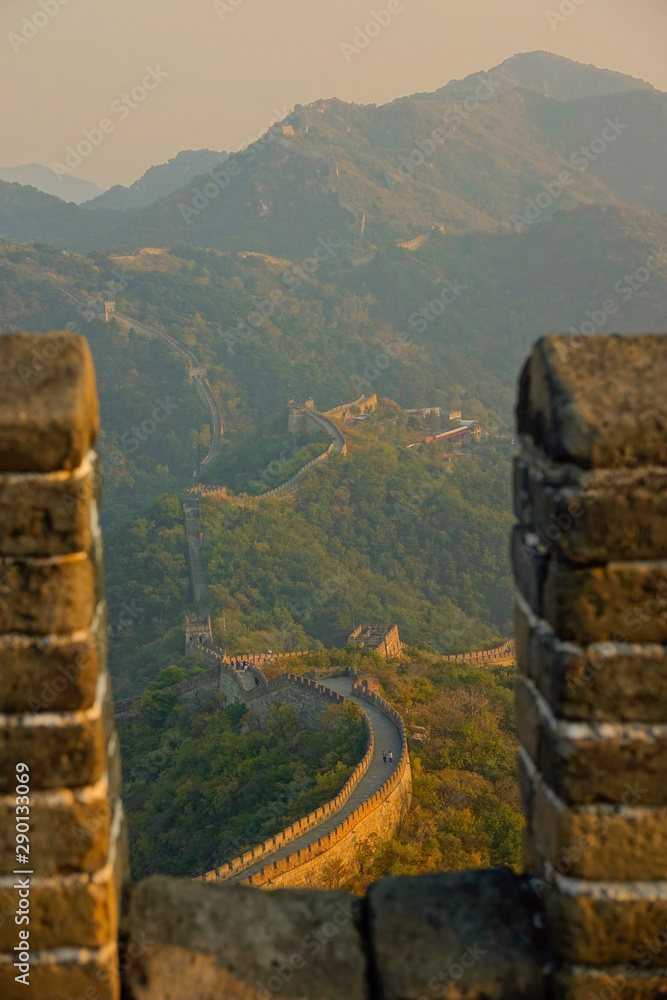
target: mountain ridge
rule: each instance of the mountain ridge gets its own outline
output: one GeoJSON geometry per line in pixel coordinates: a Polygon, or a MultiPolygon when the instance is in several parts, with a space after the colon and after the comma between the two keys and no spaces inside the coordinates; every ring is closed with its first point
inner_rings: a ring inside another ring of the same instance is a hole
{"type": "Polygon", "coordinates": [[[294,258],[310,256],[318,238],[328,233],[351,255],[361,258],[380,247],[411,239],[435,227],[445,232],[493,231],[509,226],[549,184],[552,191],[562,170],[572,177],[554,200],[565,209],[584,203],[630,203],[639,210],[667,211],[667,182],[658,167],[667,155],[667,96],[637,80],[535,52],[506,61],[500,68],[465,79],[476,87],[465,92],[457,81],[428,96],[408,97],[381,106],[349,104],[333,98],[302,106],[246,149],[234,154],[214,173],[205,173],[148,206],[123,211],[85,206],[71,211],[60,203],[36,200],[35,193],[0,185],[0,231],[19,241],[38,239],[75,250],[132,250],[142,246],[170,246],[181,242],[218,249],[245,250],[294,258]],[[538,89],[551,74],[580,95],[582,75],[606,93],[563,101],[546,96],[538,89]],[[598,151],[582,162],[580,149],[594,145],[598,151]],[[632,142],[625,140],[626,127],[632,127],[632,142]],[[533,86],[516,85],[518,76],[533,86]],[[574,82],[561,81],[570,73],[574,82]]]}

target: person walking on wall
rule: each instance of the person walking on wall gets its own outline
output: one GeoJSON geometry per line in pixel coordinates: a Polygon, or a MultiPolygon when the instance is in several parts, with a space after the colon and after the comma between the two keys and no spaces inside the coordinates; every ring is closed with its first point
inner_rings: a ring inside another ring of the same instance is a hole
{"type": "Polygon", "coordinates": [[[389,753],[389,763],[392,764],[393,762],[393,753],[391,750],[389,753]]]}
{"type": "Polygon", "coordinates": [[[382,752],[383,762],[386,763],[387,763],[387,759],[386,752],[384,749],[382,752]]]}

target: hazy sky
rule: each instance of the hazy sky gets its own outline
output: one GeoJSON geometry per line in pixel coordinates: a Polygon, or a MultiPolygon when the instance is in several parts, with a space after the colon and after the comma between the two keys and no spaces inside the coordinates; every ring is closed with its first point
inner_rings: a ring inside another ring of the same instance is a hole
{"type": "Polygon", "coordinates": [[[187,148],[237,149],[296,104],[334,96],[361,103],[381,103],[415,92],[433,90],[451,80],[497,64],[517,52],[541,49],[645,79],[667,91],[667,0],[299,0],[0,0],[0,166],[63,161],[68,144],[74,146],[105,117],[111,123],[98,145],[71,173],[104,186],[131,183],[147,168],[187,148]],[[395,12],[362,51],[343,53],[341,43],[353,44],[356,29],[390,6],[395,12]],[[147,81],[152,91],[141,90],[148,67],[158,74],[147,81]],[[551,25],[547,13],[573,11],[551,25]],[[113,103],[129,93],[131,106],[113,103]]]}

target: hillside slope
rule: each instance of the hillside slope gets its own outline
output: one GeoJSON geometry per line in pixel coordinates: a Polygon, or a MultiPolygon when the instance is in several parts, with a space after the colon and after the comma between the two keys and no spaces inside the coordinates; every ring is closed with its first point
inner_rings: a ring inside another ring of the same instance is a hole
{"type": "Polygon", "coordinates": [[[171,193],[189,182],[198,175],[216,166],[226,158],[228,153],[202,149],[183,151],[165,163],[150,168],[136,181],[130,186],[116,185],[91,200],[88,204],[88,208],[125,209],[142,207],[171,193]]]}
{"type": "Polygon", "coordinates": [[[0,230],[19,240],[36,239],[83,250],[134,249],[141,246],[171,246],[178,242],[220,249],[249,250],[295,257],[311,255],[318,239],[329,234],[356,256],[436,228],[447,233],[488,232],[511,227],[513,215],[525,211],[529,199],[544,198],[545,184],[553,191],[563,170],[569,171],[569,180],[557,197],[558,207],[623,201],[652,212],[667,211],[667,178],[659,168],[667,151],[667,96],[636,81],[536,53],[425,95],[403,98],[381,107],[353,105],[332,99],[297,108],[288,121],[230,160],[213,177],[207,173],[150,206],[121,212],[68,206],[25,189],[0,184],[0,230]],[[540,92],[539,80],[543,90],[577,94],[576,99],[557,100],[540,92]]]}

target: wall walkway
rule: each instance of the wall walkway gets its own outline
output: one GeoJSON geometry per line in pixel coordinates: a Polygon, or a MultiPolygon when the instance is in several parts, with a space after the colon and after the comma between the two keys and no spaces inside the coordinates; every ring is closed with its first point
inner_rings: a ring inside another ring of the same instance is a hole
{"type": "Polygon", "coordinates": [[[230,881],[269,888],[307,884],[322,871],[329,862],[342,853],[349,853],[373,832],[385,839],[392,836],[410,805],[411,777],[405,730],[400,715],[378,695],[370,693],[355,682],[354,671],[348,676],[340,676],[327,680],[326,687],[309,680],[310,690],[320,689],[356,702],[362,707],[370,728],[369,746],[365,756],[345,788],[336,799],[229,863],[203,875],[203,881],[230,881]],[[383,761],[382,752],[393,753],[393,765],[383,761]]]}

